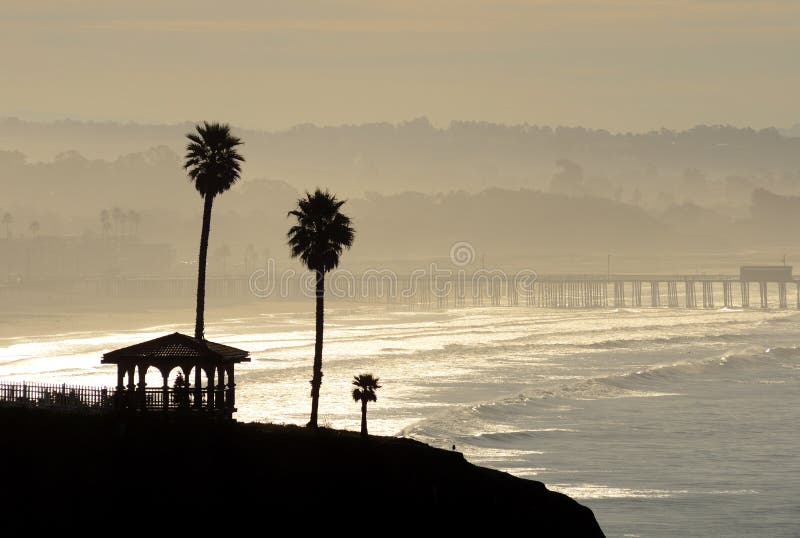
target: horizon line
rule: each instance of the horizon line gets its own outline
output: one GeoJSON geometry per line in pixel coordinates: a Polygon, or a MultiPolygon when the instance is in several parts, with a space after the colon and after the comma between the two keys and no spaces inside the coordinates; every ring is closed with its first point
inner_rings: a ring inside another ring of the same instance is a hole
{"type": "MultiPolygon", "coordinates": [[[[234,122],[224,122],[241,131],[269,134],[278,134],[287,133],[304,128],[329,129],[354,128],[373,126],[390,126],[394,128],[403,127],[414,124],[424,124],[435,131],[446,131],[460,124],[468,124],[501,127],[513,129],[549,129],[553,131],[560,129],[582,129],[591,133],[606,133],[612,136],[644,135],[662,132],[685,133],[699,128],[749,130],[760,132],[775,130],[782,136],[789,138],[800,137],[800,132],[796,135],[786,135],[789,131],[800,130],[800,121],[782,127],[774,125],[763,127],[755,127],[751,125],[739,125],[731,123],[697,123],[690,127],[678,129],[661,126],[645,130],[612,130],[600,127],[589,127],[582,125],[570,125],[560,124],[556,125],[532,123],[525,121],[514,123],[474,119],[454,119],[441,123],[431,121],[428,116],[422,115],[407,120],[397,121],[372,121],[332,124],[319,124],[311,122],[296,123],[288,127],[268,129],[260,127],[240,126],[234,122]]],[[[186,120],[170,122],[155,122],[115,119],[78,119],[70,117],[47,119],[36,119],[21,117],[15,114],[0,115],[0,123],[15,122],[42,125],[75,124],[87,126],[114,125],[124,127],[182,127],[193,126],[206,121],[221,121],[217,119],[207,120],[186,120]]]]}

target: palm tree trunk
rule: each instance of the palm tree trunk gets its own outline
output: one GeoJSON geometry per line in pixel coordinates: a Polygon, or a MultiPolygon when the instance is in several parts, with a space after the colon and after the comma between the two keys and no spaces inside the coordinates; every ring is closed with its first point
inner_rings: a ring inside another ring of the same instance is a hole
{"type": "Polygon", "coordinates": [[[362,403],[361,433],[362,437],[368,437],[367,424],[367,400],[363,398],[362,403]]]}
{"type": "Polygon", "coordinates": [[[210,223],[213,200],[213,195],[205,194],[203,220],[200,244],[198,267],[198,275],[197,298],[196,315],[195,338],[204,339],[204,316],[205,294],[206,268],[208,246],[210,231],[210,223]]]}
{"type": "Polygon", "coordinates": [[[313,374],[311,382],[312,409],[308,427],[317,428],[318,424],[318,408],[320,389],[322,381],[322,361],[323,339],[324,311],[324,272],[317,270],[316,301],[316,328],[315,351],[313,367],[313,374]]]}

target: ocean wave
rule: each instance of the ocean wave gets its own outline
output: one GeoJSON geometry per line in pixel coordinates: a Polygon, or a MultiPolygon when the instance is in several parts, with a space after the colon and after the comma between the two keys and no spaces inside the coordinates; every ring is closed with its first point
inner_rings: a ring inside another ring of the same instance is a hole
{"type": "Polygon", "coordinates": [[[527,477],[538,476],[542,472],[550,470],[545,467],[502,467],[501,465],[500,470],[519,477],[525,478],[527,477]]]}
{"type": "Polygon", "coordinates": [[[640,488],[627,488],[585,483],[581,484],[562,484],[554,483],[547,485],[549,489],[562,493],[576,499],[620,499],[624,498],[633,499],[650,499],[669,498],[689,494],[689,490],[648,489],[640,488]]]}
{"type": "Polygon", "coordinates": [[[708,374],[715,375],[719,372],[726,371],[730,372],[745,366],[762,364],[768,356],[763,349],[751,346],[737,353],[731,353],[695,360],[684,360],[644,367],[633,371],[587,378],[570,382],[541,387],[532,392],[526,392],[499,401],[482,403],[471,408],[479,414],[501,415],[507,412],[502,407],[526,405],[532,401],[551,399],[587,400],[621,398],[644,398],[680,396],[681,385],[676,386],[677,390],[671,390],[669,384],[688,379],[696,379],[708,374]]]}
{"type": "Polygon", "coordinates": [[[777,358],[788,359],[796,359],[800,358],[800,346],[794,346],[792,347],[772,347],[767,349],[766,353],[777,358]]]}
{"type": "MultiPolygon", "coordinates": [[[[436,349],[412,349],[395,351],[395,348],[381,349],[381,353],[386,356],[405,351],[408,355],[441,357],[442,353],[468,357],[473,356],[483,358],[488,354],[495,356],[511,355],[518,356],[530,356],[533,362],[538,355],[546,356],[572,354],[581,350],[602,352],[618,349],[636,349],[643,350],[647,347],[683,346],[696,344],[711,345],[716,343],[729,344],[743,341],[747,335],[739,332],[722,332],[715,334],[702,334],[686,336],[674,335],[653,337],[647,335],[635,334],[625,337],[586,342],[572,342],[567,338],[562,339],[563,333],[554,336],[536,335],[518,338],[480,343],[447,343],[436,349]]],[[[586,331],[575,331],[576,335],[586,336],[586,331]]],[[[602,330],[597,333],[607,333],[609,330],[602,330]]]]}
{"type": "Polygon", "coordinates": [[[565,494],[577,499],[659,499],[697,495],[757,495],[760,491],[749,489],[731,489],[727,490],[709,489],[662,489],[628,488],[586,483],[570,484],[548,483],[548,488],[565,494]]]}
{"type": "Polygon", "coordinates": [[[738,352],[725,353],[720,356],[703,358],[698,360],[682,360],[664,364],[654,365],[631,372],[600,378],[604,382],[622,388],[639,388],[644,383],[651,387],[653,383],[662,383],[668,381],[676,381],[686,377],[696,378],[704,374],[715,373],[724,368],[729,370],[764,362],[767,357],[764,349],[749,345],[747,348],[738,352]]]}
{"type": "Polygon", "coordinates": [[[672,396],[680,396],[679,392],[671,392],[648,390],[638,390],[621,386],[613,382],[614,377],[605,377],[585,380],[574,384],[568,384],[550,388],[538,390],[533,394],[524,396],[525,401],[547,399],[563,399],[586,400],[625,398],[646,398],[672,396]]]}
{"type": "Polygon", "coordinates": [[[645,343],[653,345],[663,345],[686,344],[698,342],[730,342],[738,340],[747,335],[737,332],[732,332],[728,333],[706,334],[699,335],[685,336],[680,335],[657,337],[649,337],[646,335],[641,335],[624,338],[611,339],[576,346],[590,349],[601,349],[624,348],[645,343]]]}
{"type": "Polygon", "coordinates": [[[576,432],[579,430],[568,428],[560,428],[553,427],[549,428],[542,428],[514,431],[481,433],[467,436],[460,436],[460,440],[475,444],[476,441],[485,441],[505,443],[535,438],[544,433],[565,433],[576,432]]]}
{"type": "Polygon", "coordinates": [[[769,318],[760,322],[762,324],[772,324],[795,323],[800,321],[800,312],[793,312],[785,315],[777,316],[769,318]]]}
{"type": "MultiPolygon", "coordinates": [[[[422,419],[403,433],[422,432],[434,438],[453,435],[453,424],[464,424],[463,435],[452,439],[457,443],[478,446],[483,449],[520,444],[549,434],[568,433],[581,431],[570,427],[550,427],[515,429],[508,431],[486,431],[482,425],[512,424],[520,420],[529,421],[531,416],[539,416],[538,410],[532,414],[530,406],[559,406],[561,402],[575,402],[606,399],[679,397],[684,395],[695,379],[704,382],[722,382],[726,379],[748,379],[755,383],[760,382],[746,368],[757,367],[759,372],[764,372],[762,366],[775,363],[763,347],[747,346],[747,347],[712,357],[676,361],[639,368],[631,371],[554,383],[496,400],[450,408],[440,414],[422,419]]],[[[776,379],[773,371],[768,379],[776,379]]]]}
{"type": "Polygon", "coordinates": [[[598,349],[620,347],[627,347],[644,343],[653,343],[657,345],[691,343],[709,341],[734,342],[752,335],[752,320],[708,319],[700,320],[693,318],[679,318],[679,322],[666,322],[648,323],[637,325],[612,327],[604,326],[552,331],[539,331],[503,340],[499,344],[510,346],[533,344],[540,346],[568,346],[589,349],[598,349]],[[624,335],[609,339],[607,335],[620,333],[624,335]]]}

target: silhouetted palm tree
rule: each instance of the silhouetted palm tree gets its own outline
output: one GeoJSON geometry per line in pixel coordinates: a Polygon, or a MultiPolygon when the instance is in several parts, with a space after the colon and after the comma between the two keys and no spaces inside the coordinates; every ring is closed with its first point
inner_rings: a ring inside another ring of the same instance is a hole
{"type": "Polygon", "coordinates": [[[141,216],[139,212],[132,210],[128,211],[128,219],[132,226],[132,234],[134,237],[138,237],[138,231],[139,225],[141,221],[141,216]]]}
{"type": "Polygon", "coordinates": [[[345,200],[339,200],[331,193],[317,189],[313,194],[306,193],[305,197],[298,199],[298,209],[289,212],[289,216],[296,216],[297,224],[291,227],[288,234],[292,257],[298,257],[316,275],[316,328],[315,351],[311,384],[312,409],[308,427],[317,428],[319,392],[322,380],[322,361],[324,306],[324,274],[337,267],[343,250],[351,247],[355,233],[349,218],[339,211],[345,200]]]}
{"type": "Polygon", "coordinates": [[[121,211],[119,216],[120,228],[120,236],[124,238],[128,235],[127,230],[128,217],[128,213],[121,211]]]}
{"type": "Polygon", "coordinates": [[[6,228],[6,238],[10,240],[11,234],[11,230],[10,232],[11,225],[14,221],[13,215],[9,212],[5,212],[2,217],[2,221],[6,228]]]}
{"type": "Polygon", "coordinates": [[[111,229],[110,218],[110,214],[107,209],[103,209],[100,214],[101,226],[101,231],[103,236],[105,237],[111,229]]]}
{"type": "Polygon", "coordinates": [[[231,254],[231,248],[226,244],[217,248],[214,253],[216,257],[222,261],[221,267],[222,271],[221,270],[222,274],[227,274],[227,261],[231,254]]]}
{"type": "Polygon", "coordinates": [[[380,379],[370,374],[361,374],[354,377],[352,384],[357,387],[352,391],[352,396],[355,402],[360,401],[362,414],[361,423],[361,435],[365,437],[368,436],[367,425],[367,402],[376,402],[377,398],[375,391],[382,387],[379,383],[380,379]]]}
{"type": "Polygon", "coordinates": [[[118,207],[114,207],[111,212],[111,216],[114,223],[114,231],[116,236],[120,236],[120,222],[123,214],[122,210],[118,207]]]}
{"type": "Polygon", "coordinates": [[[244,260],[245,271],[248,275],[253,272],[255,267],[256,252],[254,247],[252,243],[249,243],[246,247],[244,255],[244,260]]]}
{"type": "Polygon", "coordinates": [[[31,221],[29,225],[29,229],[33,237],[37,237],[40,230],[40,223],[36,220],[32,221],[31,221]]]}
{"type": "Polygon", "coordinates": [[[197,133],[190,133],[186,135],[190,142],[187,146],[184,167],[195,187],[204,199],[204,207],[198,266],[198,279],[195,338],[204,339],[204,312],[206,265],[212,206],[214,197],[226,191],[240,178],[241,168],[240,164],[244,159],[235,148],[243,143],[240,139],[231,135],[229,126],[225,124],[203,122],[203,125],[196,126],[197,133]]]}

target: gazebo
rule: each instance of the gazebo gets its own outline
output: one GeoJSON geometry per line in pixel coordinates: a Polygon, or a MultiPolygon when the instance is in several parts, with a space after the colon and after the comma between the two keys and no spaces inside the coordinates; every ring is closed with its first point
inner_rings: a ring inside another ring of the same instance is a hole
{"type": "Polygon", "coordinates": [[[115,396],[117,405],[123,408],[145,410],[195,410],[230,416],[235,412],[235,393],[234,370],[235,364],[250,361],[249,352],[240,349],[175,332],[171,334],[104,354],[101,363],[117,365],[117,387],[115,396]],[[145,381],[147,372],[150,367],[158,368],[163,378],[163,387],[147,388],[145,381]],[[184,382],[175,383],[174,387],[169,387],[169,377],[174,368],[180,368],[184,382]],[[203,388],[203,373],[205,373],[206,384],[203,388]],[[138,384],[134,383],[138,369],[138,384]],[[127,374],[127,387],[124,381],[127,374]],[[193,377],[193,387],[190,381],[193,377]]]}

